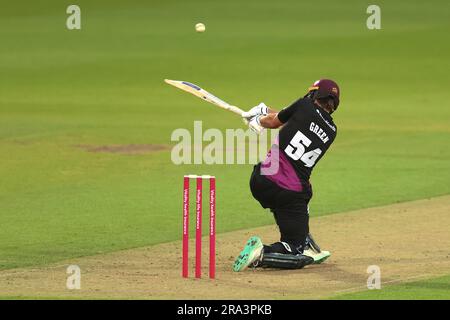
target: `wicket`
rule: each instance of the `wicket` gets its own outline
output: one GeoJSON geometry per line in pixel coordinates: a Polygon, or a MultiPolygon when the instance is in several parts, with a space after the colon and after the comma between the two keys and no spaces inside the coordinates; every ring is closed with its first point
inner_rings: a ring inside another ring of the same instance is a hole
{"type": "Polygon", "coordinates": [[[209,277],[214,280],[215,276],[215,251],[216,199],[216,192],[215,177],[204,175],[200,176],[194,175],[184,175],[183,194],[183,227],[182,231],[183,235],[182,246],[182,276],[187,279],[189,272],[189,201],[190,179],[196,179],[196,215],[195,238],[195,244],[196,248],[195,253],[195,278],[201,278],[202,238],[202,202],[203,180],[209,180],[209,184],[210,188],[209,193],[209,215],[210,219],[209,228],[209,277]]]}

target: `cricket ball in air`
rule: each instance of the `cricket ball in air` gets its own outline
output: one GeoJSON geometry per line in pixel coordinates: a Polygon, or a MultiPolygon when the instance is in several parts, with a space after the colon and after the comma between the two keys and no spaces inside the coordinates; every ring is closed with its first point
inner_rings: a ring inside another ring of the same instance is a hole
{"type": "Polygon", "coordinates": [[[206,28],[204,24],[202,23],[197,23],[195,26],[196,33],[197,32],[204,32],[206,28]]]}

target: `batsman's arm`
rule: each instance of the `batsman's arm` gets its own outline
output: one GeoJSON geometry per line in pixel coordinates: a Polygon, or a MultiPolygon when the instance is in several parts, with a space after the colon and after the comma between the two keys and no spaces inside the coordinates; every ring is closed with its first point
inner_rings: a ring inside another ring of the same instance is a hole
{"type": "Polygon", "coordinates": [[[275,129],[280,127],[284,124],[278,119],[278,112],[277,112],[274,110],[270,109],[268,114],[259,118],[259,122],[262,127],[266,128],[275,129]]]}
{"type": "Polygon", "coordinates": [[[260,125],[265,128],[270,128],[272,129],[281,127],[285,123],[290,119],[295,112],[299,106],[299,100],[296,101],[289,106],[288,107],[283,109],[279,112],[276,111],[272,109],[268,109],[270,110],[268,114],[259,118],[260,125]]]}
{"type": "Polygon", "coordinates": [[[261,103],[254,107],[247,112],[244,112],[242,115],[243,118],[248,121],[248,124],[251,129],[259,134],[263,131],[264,128],[279,128],[282,124],[277,117],[278,113],[277,111],[267,106],[263,103],[261,103]]]}

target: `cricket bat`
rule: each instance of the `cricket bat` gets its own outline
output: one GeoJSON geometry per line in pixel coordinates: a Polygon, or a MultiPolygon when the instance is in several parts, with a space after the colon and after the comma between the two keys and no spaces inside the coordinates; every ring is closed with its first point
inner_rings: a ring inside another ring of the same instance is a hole
{"type": "MultiPolygon", "coordinates": [[[[221,108],[232,112],[242,117],[243,110],[224,101],[198,86],[192,83],[184,81],[173,80],[165,79],[165,82],[184,91],[188,92],[204,100],[221,108]]],[[[243,119],[246,124],[247,122],[243,119]]]]}

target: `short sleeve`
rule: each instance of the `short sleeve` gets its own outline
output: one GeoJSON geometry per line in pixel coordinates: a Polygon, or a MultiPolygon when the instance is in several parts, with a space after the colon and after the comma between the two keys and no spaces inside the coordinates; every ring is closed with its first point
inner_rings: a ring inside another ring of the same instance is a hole
{"type": "Polygon", "coordinates": [[[285,108],[280,111],[277,116],[279,120],[283,123],[286,123],[291,117],[295,112],[300,105],[301,105],[301,100],[303,99],[298,99],[298,100],[292,103],[292,104],[285,108]]]}

